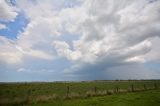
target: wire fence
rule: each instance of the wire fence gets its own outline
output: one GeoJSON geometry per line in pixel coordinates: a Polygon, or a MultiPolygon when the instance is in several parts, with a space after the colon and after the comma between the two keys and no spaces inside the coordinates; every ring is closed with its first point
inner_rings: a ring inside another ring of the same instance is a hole
{"type": "Polygon", "coordinates": [[[117,85],[113,85],[109,87],[106,87],[108,86],[102,88],[101,86],[96,86],[98,85],[87,87],[87,86],[83,88],[84,87],[80,88],[76,87],[77,86],[68,85],[62,88],[56,89],[57,90],[53,93],[49,92],[52,90],[56,90],[55,89],[51,89],[55,86],[50,87],[46,87],[45,90],[42,86],[43,89],[37,88],[38,89],[33,89],[32,87],[26,90],[28,91],[22,96],[24,97],[15,97],[13,96],[14,99],[11,101],[10,102],[1,100],[0,103],[0,105],[8,104],[10,104],[8,103],[17,105],[19,104],[21,105],[26,104],[42,102],[45,102],[53,100],[62,99],[64,100],[67,99],[84,98],[96,96],[104,96],[117,94],[121,93],[138,92],[150,90],[158,90],[160,87],[160,83],[141,84],[132,84],[132,83],[128,85],[124,87],[125,86],[117,85]],[[39,94],[40,95],[35,95],[35,92],[38,92],[39,94]],[[59,91],[61,91],[61,93],[55,93],[59,91]],[[43,94],[41,94],[41,91],[43,90],[43,94]],[[47,93],[44,93],[45,92],[47,93]]]}

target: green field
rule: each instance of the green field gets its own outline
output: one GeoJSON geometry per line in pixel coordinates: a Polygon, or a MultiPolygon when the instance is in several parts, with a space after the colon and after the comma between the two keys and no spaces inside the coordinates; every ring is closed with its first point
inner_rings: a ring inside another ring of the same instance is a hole
{"type": "MultiPolygon", "coordinates": [[[[0,105],[16,105],[14,106],[26,104],[32,105],[32,104],[36,105],[43,104],[54,104],[55,106],[62,103],[66,104],[66,106],[73,106],[77,106],[77,102],[83,106],[88,106],[87,103],[92,103],[92,101],[98,102],[101,97],[101,95],[104,100],[108,99],[109,101],[114,101],[114,97],[115,98],[118,97],[116,98],[122,102],[120,97],[124,98],[128,96],[126,95],[130,96],[135,95],[135,98],[129,98],[132,99],[131,100],[136,98],[136,95],[143,96],[147,95],[150,96],[150,89],[155,89],[151,92],[157,92],[158,95],[159,93],[158,89],[160,88],[160,80],[142,80],[140,81],[100,81],[80,82],[42,82],[22,83],[1,83],[0,86],[0,105]],[[135,93],[127,93],[132,91],[134,89],[135,93]],[[145,91],[147,93],[142,93],[145,91]],[[97,96],[93,98],[92,99],[93,96],[97,96]],[[137,92],[140,91],[142,92],[137,92]],[[82,104],[80,103],[83,102],[82,104]]],[[[89,105],[91,106],[95,106],[99,105],[101,106],[101,104],[96,104],[98,105],[89,105]]],[[[113,103],[111,102],[106,102],[107,103],[113,103]]],[[[105,105],[105,102],[103,104],[105,105]]]]}
{"type": "Polygon", "coordinates": [[[34,106],[160,106],[160,90],[153,90],[155,91],[151,90],[153,91],[147,91],[139,92],[118,94],[112,95],[101,97],[93,97],[85,99],[66,100],[64,101],[55,101],[47,103],[41,103],[33,105],[34,106]]]}

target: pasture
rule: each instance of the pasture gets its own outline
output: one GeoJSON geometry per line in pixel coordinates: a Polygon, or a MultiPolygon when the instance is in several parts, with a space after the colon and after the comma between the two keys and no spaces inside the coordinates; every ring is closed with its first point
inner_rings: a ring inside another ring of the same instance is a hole
{"type": "MultiPolygon", "coordinates": [[[[110,99],[118,98],[122,96],[122,98],[124,98],[131,95],[135,95],[135,98],[131,98],[131,99],[135,99],[137,94],[138,95],[142,96],[141,95],[145,97],[145,93],[142,92],[146,92],[146,96],[152,94],[151,92],[157,92],[155,96],[160,94],[159,92],[160,84],[160,80],[129,80],[131,81],[125,80],[121,81],[117,80],[118,81],[93,81],[73,82],[40,82],[10,83],[0,83],[0,105],[4,106],[9,105],[16,105],[14,106],[21,105],[38,105],[42,104],[43,105],[47,104],[49,105],[50,103],[55,105],[53,106],[55,106],[59,104],[64,104],[62,103],[69,104],[65,106],[74,106],[74,104],[77,106],[76,102],[80,102],[78,106],[88,106],[85,104],[81,104],[82,101],[88,102],[93,100],[98,101],[99,98],[110,99]]],[[[98,104],[96,105],[90,105],[93,106],[98,106],[98,104]]]]}

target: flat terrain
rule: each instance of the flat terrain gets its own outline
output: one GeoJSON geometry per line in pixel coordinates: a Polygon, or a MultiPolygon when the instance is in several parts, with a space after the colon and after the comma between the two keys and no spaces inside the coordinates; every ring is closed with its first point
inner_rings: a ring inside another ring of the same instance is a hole
{"type": "Polygon", "coordinates": [[[34,106],[160,106],[160,90],[151,90],[153,91],[148,91],[138,92],[122,94],[111,95],[102,97],[93,97],[85,99],[66,100],[64,101],[55,101],[48,103],[41,103],[33,105],[34,106]]]}
{"type": "MultiPolygon", "coordinates": [[[[160,80],[140,80],[136,81],[100,81],[80,82],[43,82],[21,83],[0,83],[0,105],[4,106],[9,105],[15,105],[15,106],[27,104],[32,105],[32,104],[36,105],[45,104],[49,105],[51,103],[52,106],[60,105],[73,106],[96,106],[100,105],[100,106],[114,103],[115,102],[117,104],[112,105],[119,106],[116,102],[118,101],[124,106],[123,104],[124,100],[133,101],[140,96],[144,97],[144,100],[149,101],[150,96],[155,104],[159,103],[156,98],[160,96],[159,92],[160,84],[160,80]],[[93,105],[92,102],[96,104],[93,105]],[[102,102],[103,100],[104,98],[104,102],[102,102]]],[[[143,99],[139,98],[141,99],[137,99],[137,102],[143,102],[143,99]]]]}

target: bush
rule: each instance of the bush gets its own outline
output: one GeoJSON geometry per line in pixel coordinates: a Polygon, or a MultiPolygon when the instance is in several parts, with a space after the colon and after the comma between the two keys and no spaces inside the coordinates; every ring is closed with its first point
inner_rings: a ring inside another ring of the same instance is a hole
{"type": "Polygon", "coordinates": [[[67,94],[69,95],[64,96],[64,99],[73,99],[80,98],[82,96],[80,94],[72,92],[73,93],[67,94]]]}

